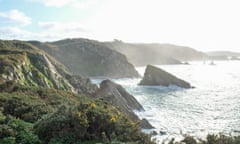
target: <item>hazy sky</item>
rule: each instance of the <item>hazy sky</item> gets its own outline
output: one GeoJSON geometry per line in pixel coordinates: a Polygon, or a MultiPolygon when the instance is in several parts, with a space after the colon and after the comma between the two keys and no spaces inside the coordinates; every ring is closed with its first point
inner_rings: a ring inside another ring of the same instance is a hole
{"type": "Polygon", "coordinates": [[[102,41],[110,41],[114,39],[119,39],[128,42],[148,42],[169,43],[193,47],[193,48],[204,51],[219,50],[225,50],[240,51],[240,0],[0,0],[0,39],[13,39],[51,41],[66,38],[81,37],[95,39],[102,41]]]}

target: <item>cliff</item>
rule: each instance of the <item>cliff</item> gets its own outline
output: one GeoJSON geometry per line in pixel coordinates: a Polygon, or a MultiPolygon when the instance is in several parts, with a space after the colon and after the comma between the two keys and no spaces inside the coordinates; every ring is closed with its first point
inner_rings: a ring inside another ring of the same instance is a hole
{"type": "MultiPolygon", "coordinates": [[[[150,139],[146,134],[142,133],[140,128],[149,124],[144,119],[140,127],[138,123],[138,117],[131,111],[134,109],[142,109],[141,105],[120,86],[114,91],[114,95],[111,99],[100,99],[92,98],[98,90],[100,91],[97,86],[91,83],[90,79],[77,75],[73,75],[60,63],[44,51],[33,45],[27,42],[19,41],[6,41],[0,40],[0,125],[1,129],[0,134],[0,143],[31,143],[35,144],[44,143],[67,143],[84,142],[90,140],[101,143],[109,142],[113,139],[120,142],[129,142],[152,143],[150,139]],[[123,105],[114,105],[111,101],[118,101],[123,105]],[[117,91],[122,94],[117,95],[117,91]],[[123,109],[117,107],[124,106],[123,109]],[[115,96],[123,96],[122,98],[115,96]]],[[[111,93],[111,88],[105,91],[111,93]]]]}
{"type": "Polygon", "coordinates": [[[35,41],[29,41],[34,45],[42,49],[51,55],[67,67],[73,74],[77,75],[81,75],[89,77],[112,77],[116,78],[123,77],[139,77],[139,75],[132,64],[130,64],[125,56],[120,53],[110,49],[101,43],[97,41],[85,39],[67,39],[49,43],[43,43],[35,41]]]}
{"type": "Polygon", "coordinates": [[[96,90],[97,86],[89,83],[89,79],[78,76],[78,77],[72,75],[67,71],[65,67],[55,60],[50,55],[28,43],[20,41],[0,41],[0,64],[1,68],[0,73],[0,84],[9,81],[15,81],[21,85],[28,86],[41,87],[52,88],[74,92],[83,93],[91,92],[96,90]],[[83,83],[81,85],[78,83],[83,83]],[[75,79],[77,79],[77,83],[75,79]]]}
{"type": "Polygon", "coordinates": [[[183,63],[181,61],[201,60],[206,58],[208,56],[204,53],[196,50],[189,47],[179,46],[170,44],[166,44],[150,43],[149,44],[145,43],[125,43],[121,41],[117,40],[116,40],[112,42],[105,42],[104,44],[110,48],[119,52],[125,55],[131,63],[132,63],[136,66],[144,66],[148,64],[158,65],[163,64],[179,64],[183,63]]]}
{"type": "Polygon", "coordinates": [[[94,95],[94,98],[101,99],[103,99],[112,105],[120,109],[120,111],[121,111],[126,114],[128,118],[135,122],[140,122],[142,128],[149,129],[154,128],[147,122],[149,121],[144,120],[140,120],[137,115],[132,111],[135,110],[141,111],[145,110],[143,108],[136,99],[125,90],[122,86],[115,83],[109,80],[105,80],[101,82],[100,87],[96,92],[94,95]]]}
{"type": "Polygon", "coordinates": [[[106,102],[111,103],[111,105],[120,107],[120,111],[126,115],[132,120],[136,122],[139,118],[131,111],[136,110],[142,110],[142,107],[137,101],[134,97],[127,93],[127,91],[121,86],[109,81],[102,83],[99,89],[96,85],[92,84],[89,78],[86,78],[79,75],[73,75],[60,63],[48,54],[29,43],[21,41],[0,41],[0,64],[1,68],[0,73],[0,84],[2,84],[11,81],[18,84],[23,86],[38,87],[50,88],[67,91],[75,93],[82,94],[89,96],[106,97],[111,96],[110,99],[105,99],[106,102]]]}

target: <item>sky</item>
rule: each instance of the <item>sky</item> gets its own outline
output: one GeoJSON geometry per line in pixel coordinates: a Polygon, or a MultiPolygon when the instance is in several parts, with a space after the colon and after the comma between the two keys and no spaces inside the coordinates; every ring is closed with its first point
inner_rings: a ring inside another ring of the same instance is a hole
{"type": "Polygon", "coordinates": [[[0,0],[0,39],[38,40],[41,41],[51,41],[69,38],[87,38],[102,41],[111,41],[115,39],[121,40],[125,42],[152,43],[167,43],[191,47],[201,51],[227,50],[240,52],[240,0],[0,0]]]}

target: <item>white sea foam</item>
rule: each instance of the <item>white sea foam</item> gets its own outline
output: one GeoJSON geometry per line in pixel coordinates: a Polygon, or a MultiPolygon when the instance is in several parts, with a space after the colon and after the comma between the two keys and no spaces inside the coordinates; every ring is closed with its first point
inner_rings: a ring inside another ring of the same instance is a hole
{"type": "MultiPolygon", "coordinates": [[[[146,118],[155,127],[157,132],[166,131],[167,134],[154,136],[160,142],[171,137],[176,137],[180,139],[183,136],[180,134],[188,134],[194,136],[203,137],[210,133],[217,133],[221,132],[227,134],[240,135],[240,61],[220,61],[213,65],[207,65],[200,63],[196,63],[189,65],[170,65],[158,66],[161,68],[191,83],[191,84],[197,88],[191,89],[184,89],[174,86],[165,87],[157,86],[138,86],[140,79],[114,79],[115,82],[122,85],[143,105],[145,112],[138,113],[139,117],[146,118]]],[[[136,69],[143,75],[145,67],[140,67],[136,69]]]]}

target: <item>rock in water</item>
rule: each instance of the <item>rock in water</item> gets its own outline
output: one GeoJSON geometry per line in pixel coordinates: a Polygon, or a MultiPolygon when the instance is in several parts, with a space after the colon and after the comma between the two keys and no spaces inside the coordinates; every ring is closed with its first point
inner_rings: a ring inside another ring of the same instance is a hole
{"type": "Polygon", "coordinates": [[[190,83],[187,82],[178,78],[175,76],[159,68],[155,67],[151,65],[147,65],[144,75],[143,79],[140,81],[139,85],[160,85],[164,86],[175,85],[184,88],[191,88],[191,87],[190,83]]]}
{"type": "Polygon", "coordinates": [[[105,81],[101,82],[100,87],[96,92],[97,93],[93,96],[96,98],[103,99],[108,102],[112,105],[118,108],[122,112],[130,119],[135,122],[141,121],[140,122],[141,127],[145,129],[150,129],[154,127],[146,120],[145,119],[141,120],[138,117],[133,111],[133,110],[137,110],[139,111],[144,110],[143,108],[136,99],[125,90],[122,86],[115,83],[109,80],[103,80],[105,81]]]}

